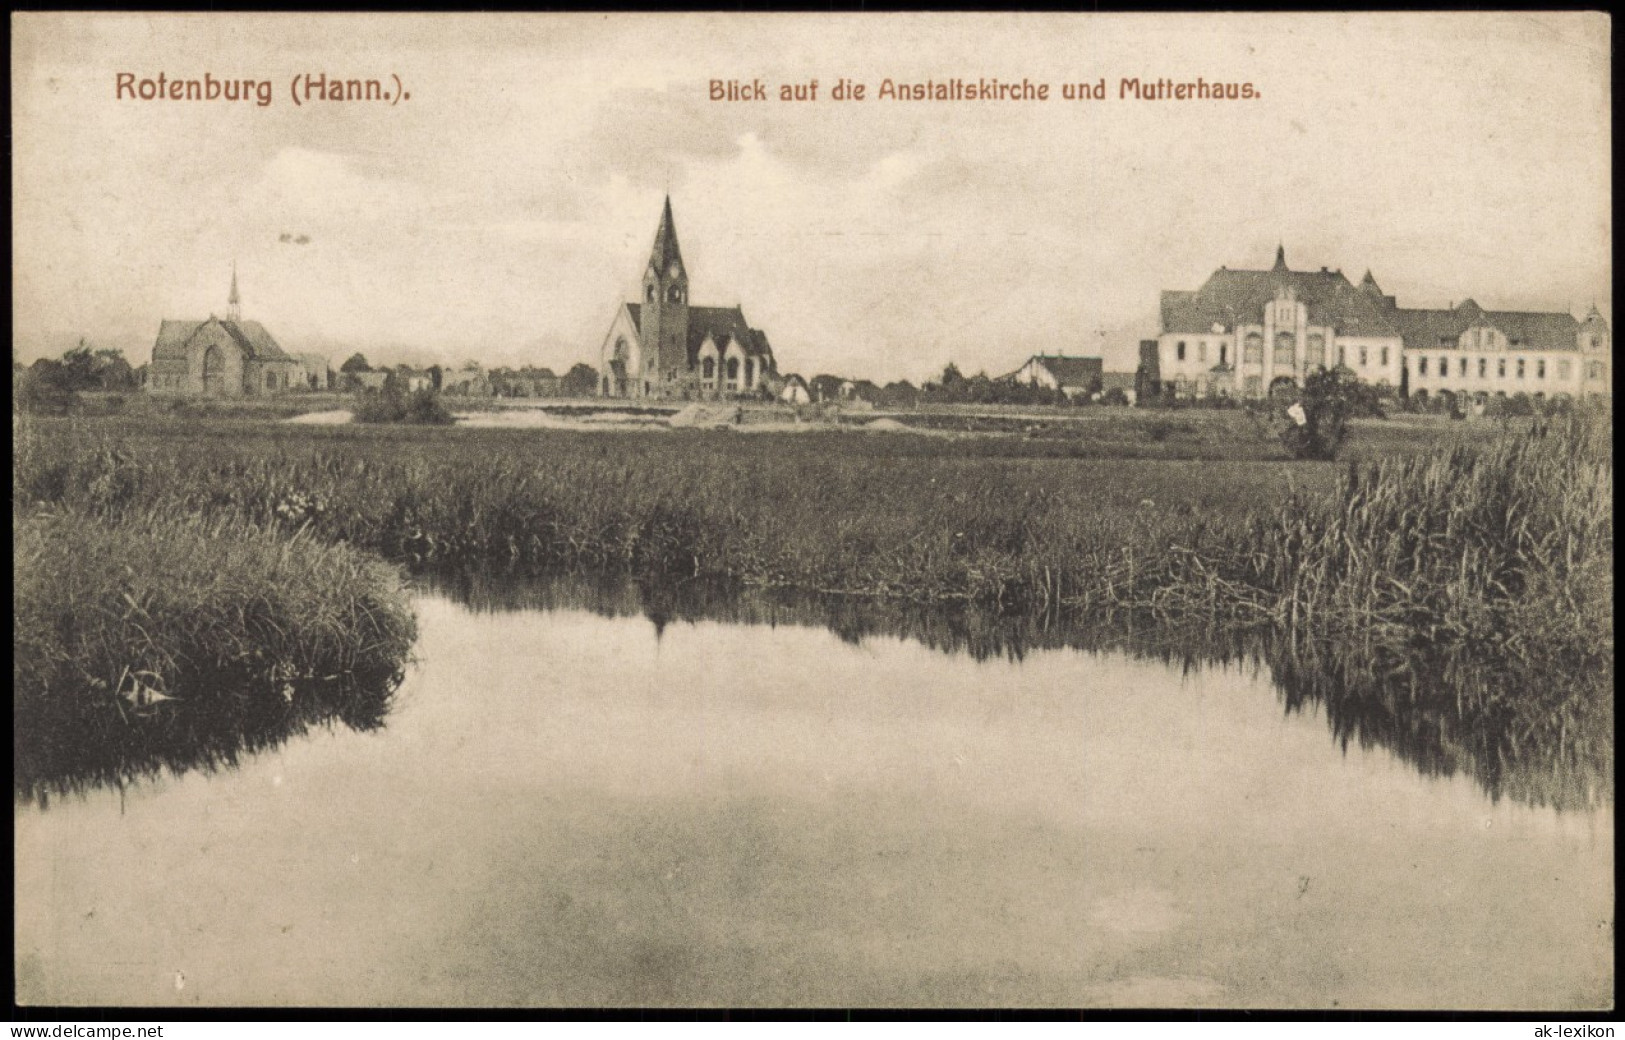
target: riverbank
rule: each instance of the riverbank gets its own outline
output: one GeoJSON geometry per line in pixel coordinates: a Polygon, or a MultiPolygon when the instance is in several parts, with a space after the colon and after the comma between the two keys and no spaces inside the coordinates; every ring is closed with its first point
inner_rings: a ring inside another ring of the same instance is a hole
{"type": "MultiPolygon", "coordinates": [[[[792,435],[683,430],[662,436],[541,430],[362,428],[235,422],[56,422],[42,425],[14,471],[14,499],[119,526],[132,516],[218,518],[419,567],[516,563],[543,569],[630,572],[656,584],[704,579],[873,600],[967,604],[1074,624],[1120,620],[1269,630],[1309,655],[1405,667],[1430,650],[1453,661],[1480,662],[1479,706],[1564,735],[1568,713],[1610,711],[1595,676],[1612,674],[1612,465],[1607,415],[1515,428],[1365,424],[1349,442],[1354,466],[1275,459],[1231,417],[1193,424],[1207,452],[1232,451],[1234,458],[1192,459],[1141,419],[1091,440],[1012,436],[959,439],[832,430],[792,435]],[[1093,457],[1102,442],[1133,437],[1148,457],[1093,457]]],[[[1412,685],[1413,710],[1461,688],[1418,673],[1412,685]]]]}
{"type": "Polygon", "coordinates": [[[276,744],[315,725],[340,721],[358,730],[380,726],[416,636],[397,570],[345,546],[323,544],[308,534],[257,529],[229,516],[203,517],[137,510],[114,519],[63,510],[14,511],[14,791],[39,800],[94,784],[120,784],[140,776],[235,764],[239,754],[276,744]]]}

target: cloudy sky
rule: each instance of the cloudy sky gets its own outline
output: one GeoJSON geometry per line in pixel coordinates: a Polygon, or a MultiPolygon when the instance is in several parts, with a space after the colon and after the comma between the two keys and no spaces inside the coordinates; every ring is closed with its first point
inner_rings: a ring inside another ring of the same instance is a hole
{"type": "Polygon", "coordinates": [[[287,348],[392,360],[567,365],[595,357],[619,299],[632,298],[669,190],[696,304],[735,305],[771,336],[783,370],[919,381],[952,360],[968,371],[1009,372],[1032,352],[1106,353],[1108,368],[1132,368],[1135,341],[1154,334],[1159,290],[1196,287],[1216,266],[1267,267],[1281,241],[1294,268],[1340,267],[1355,280],[1369,267],[1403,306],[1442,306],[1470,295],[1487,308],[1611,310],[1609,28],[1603,15],[774,15],[366,16],[13,14],[14,337],[24,361],[88,339],[146,361],[160,320],[221,313],[235,260],[247,317],[261,319],[287,348]],[[1047,102],[904,102],[873,97],[886,79],[1026,78],[1052,85],[1047,102]],[[118,99],[117,74],[154,78],[272,80],[272,104],[118,99]],[[290,79],[304,73],[401,81],[411,97],[398,103],[291,103],[290,79]],[[1262,97],[1250,102],[1118,100],[1121,78],[1252,82],[1262,97]],[[816,103],[711,102],[710,79],[820,84],[816,103]],[[1105,79],[1108,101],[1065,101],[1060,84],[1105,79]],[[827,94],[839,76],[868,84],[870,99],[835,103],[827,94]]]}

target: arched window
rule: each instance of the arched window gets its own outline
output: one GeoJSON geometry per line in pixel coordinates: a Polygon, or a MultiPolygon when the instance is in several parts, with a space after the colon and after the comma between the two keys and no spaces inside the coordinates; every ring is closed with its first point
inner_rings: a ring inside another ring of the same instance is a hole
{"type": "Polygon", "coordinates": [[[668,302],[679,303],[682,301],[682,286],[673,284],[669,289],[667,296],[668,302]]]}
{"type": "Polygon", "coordinates": [[[655,301],[656,288],[652,282],[646,286],[646,301],[651,303],[655,301]]]}
{"type": "Polygon", "coordinates": [[[1244,361],[1250,363],[1261,363],[1263,359],[1263,336],[1257,332],[1251,332],[1245,337],[1244,346],[1244,361]]]}
{"type": "Polygon", "coordinates": [[[736,382],[739,376],[739,358],[728,358],[726,364],[726,378],[731,383],[736,382]]]}
{"type": "Polygon", "coordinates": [[[707,380],[712,380],[715,376],[716,364],[714,358],[707,356],[702,361],[702,377],[707,380]]]}
{"type": "Polygon", "coordinates": [[[1289,332],[1282,332],[1277,335],[1275,343],[1274,360],[1275,365],[1289,367],[1294,364],[1296,343],[1294,335],[1289,332]]]}
{"type": "Polygon", "coordinates": [[[1183,362],[1186,358],[1186,343],[1183,341],[1178,341],[1176,345],[1176,359],[1183,362]]]}
{"type": "Polygon", "coordinates": [[[204,393],[212,395],[217,395],[225,393],[225,352],[217,345],[211,345],[206,350],[203,360],[203,379],[204,393]]]}
{"type": "Polygon", "coordinates": [[[754,376],[755,372],[754,359],[746,359],[744,366],[744,384],[747,389],[753,385],[754,376]]]}
{"type": "Polygon", "coordinates": [[[1219,362],[1221,365],[1227,363],[1227,345],[1222,343],[1219,346],[1219,362]]]}

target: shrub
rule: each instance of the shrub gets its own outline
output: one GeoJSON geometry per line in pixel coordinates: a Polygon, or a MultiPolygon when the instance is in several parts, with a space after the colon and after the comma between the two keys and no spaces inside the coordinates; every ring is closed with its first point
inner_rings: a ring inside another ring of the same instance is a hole
{"type": "Polygon", "coordinates": [[[357,395],[353,411],[354,421],[362,423],[402,423],[422,425],[448,425],[456,421],[442,403],[439,392],[431,388],[425,388],[409,394],[403,392],[390,383],[381,393],[357,395]]]}
{"type": "Polygon", "coordinates": [[[1346,437],[1348,419],[1357,415],[1382,414],[1373,389],[1340,368],[1310,374],[1296,401],[1285,409],[1285,424],[1280,436],[1284,446],[1295,458],[1333,460],[1346,437]]]}

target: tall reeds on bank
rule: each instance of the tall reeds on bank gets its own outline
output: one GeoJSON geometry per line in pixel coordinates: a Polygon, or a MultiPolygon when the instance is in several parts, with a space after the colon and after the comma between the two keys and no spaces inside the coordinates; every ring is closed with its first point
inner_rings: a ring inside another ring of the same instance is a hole
{"type": "MultiPolygon", "coordinates": [[[[1479,762],[1538,742],[1591,768],[1611,754],[1612,680],[1612,461],[1606,412],[1501,433],[1359,464],[1036,457],[1014,442],[999,456],[996,442],[853,434],[601,433],[220,425],[205,438],[183,425],[134,426],[119,440],[59,425],[14,453],[14,500],[25,513],[66,514],[91,529],[121,532],[123,562],[144,551],[131,525],[184,521],[202,559],[224,532],[257,532],[272,543],[342,550],[350,567],[372,554],[416,567],[497,563],[639,575],[653,587],[696,578],[857,598],[964,604],[1066,624],[1122,623],[1268,633],[1285,669],[1300,668],[1319,699],[1337,698],[1350,734],[1383,732],[1389,715],[1436,728],[1435,743],[1474,742],[1479,762]]],[[[19,571],[30,562],[20,539],[19,571]]]]}
{"type": "Polygon", "coordinates": [[[415,625],[394,569],[348,548],[322,544],[311,536],[255,529],[231,517],[177,516],[144,511],[109,520],[67,511],[14,513],[14,787],[36,798],[95,782],[119,782],[167,767],[175,771],[233,762],[239,752],[273,744],[313,724],[336,719],[363,730],[380,724],[415,637],[415,625]]]}

